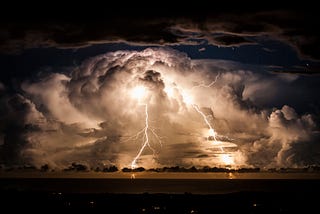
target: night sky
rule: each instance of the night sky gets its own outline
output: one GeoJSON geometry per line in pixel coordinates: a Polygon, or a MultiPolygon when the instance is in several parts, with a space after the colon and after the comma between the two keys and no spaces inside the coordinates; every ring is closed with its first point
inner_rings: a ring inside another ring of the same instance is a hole
{"type": "Polygon", "coordinates": [[[265,168],[280,167],[301,167],[320,164],[319,120],[320,106],[320,55],[319,14],[311,7],[285,7],[273,8],[264,4],[258,7],[230,8],[225,5],[213,8],[200,4],[183,10],[149,7],[125,8],[100,5],[83,5],[77,9],[55,5],[48,11],[44,5],[41,10],[35,8],[12,11],[13,6],[0,16],[0,164],[3,168],[30,165],[39,168],[45,164],[54,169],[65,169],[73,163],[80,163],[92,168],[113,165],[121,167],[142,166],[146,168],[177,165],[186,167],[195,166],[261,167],[265,168]]]}

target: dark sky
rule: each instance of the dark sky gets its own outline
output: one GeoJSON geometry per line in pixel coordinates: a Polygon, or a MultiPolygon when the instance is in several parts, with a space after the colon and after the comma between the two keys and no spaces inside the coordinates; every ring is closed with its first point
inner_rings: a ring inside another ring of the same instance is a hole
{"type": "MultiPolygon", "coordinates": [[[[247,64],[264,66],[264,68],[256,71],[300,74],[316,76],[319,72],[319,36],[316,30],[319,26],[317,11],[313,9],[312,5],[302,7],[293,4],[289,7],[281,5],[267,4],[269,5],[252,4],[229,7],[228,2],[213,8],[200,5],[194,5],[183,10],[172,8],[165,10],[160,6],[157,10],[149,5],[142,7],[124,8],[120,11],[109,5],[102,5],[98,7],[90,5],[81,5],[75,10],[59,4],[50,6],[52,10],[44,7],[27,10],[18,10],[2,14],[3,18],[0,24],[1,33],[0,38],[0,61],[2,68],[0,79],[8,90],[19,90],[20,81],[30,78],[36,78],[41,73],[52,72],[53,67],[59,68],[62,73],[66,67],[71,67],[79,64],[86,58],[112,51],[121,50],[142,50],[148,47],[170,47],[186,53],[193,59],[218,59],[229,60],[247,64]],[[90,9],[96,11],[89,14],[90,9]]],[[[314,90],[313,83],[309,86],[314,90]]]]}
{"type": "MultiPolygon", "coordinates": [[[[96,63],[96,56],[121,50],[126,52],[137,51],[132,59],[114,58],[115,62],[120,63],[116,69],[128,71],[128,65],[123,62],[137,62],[142,59],[151,61],[155,56],[143,56],[145,49],[151,47],[163,54],[176,59],[177,72],[183,70],[180,63],[193,64],[209,74],[222,73],[220,94],[226,93],[224,87],[230,86],[228,94],[235,99],[227,101],[233,103],[231,112],[252,112],[263,117],[267,134],[262,134],[251,138],[249,132],[256,132],[251,126],[247,131],[231,125],[226,128],[220,128],[222,133],[231,133],[235,138],[240,132],[247,133],[245,138],[239,137],[239,149],[246,154],[246,164],[259,166],[271,161],[276,166],[297,166],[320,163],[318,146],[320,102],[319,88],[320,54],[319,15],[312,5],[276,5],[268,1],[255,6],[246,1],[229,7],[229,2],[217,4],[216,7],[202,3],[187,5],[186,9],[181,9],[187,2],[181,3],[181,8],[174,8],[159,2],[141,7],[128,5],[111,5],[96,3],[81,3],[75,7],[49,2],[39,8],[29,5],[24,9],[26,3],[22,3],[18,8],[14,5],[8,5],[7,9],[0,17],[0,94],[1,98],[0,119],[0,146],[1,156],[0,163],[4,165],[27,164],[38,165],[49,163],[53,167],[66,166],[69,162],[82,160],[89,165],[100,163],[98,160],[92,161],[90,157],[98,150],[104,150],[106,155],[101,158],[112,163],[124,160],[118,146],[115,150],[102,145],[101,134],[92,135],[95,147],[73,155],[65,162],[60,160],[66,155],[62,153],[60,158],[50,156],[53,150],[43,150],[44,146],[35,146],[45,142],[50,132],[64,132],[53,136],[58,139],[64,139],[69,135],[68,142],[79,141],[79,134],[84,128],[60,117],[60,113],[51,108],[61,101],[51,97],[56,93],[61,93],[58,97],[67,94],[68,100],[63,102],[71,103],[73,114],[92,116],[83,104],[88,101],[74,100],[88,95],[76,95],[75,86],[82,81],[92,82],[95,74],[80,80],[76,70],[85,72],[87,64],[93,64],[93,69],[107,69],[110,75],[114,70],[108,70],[111,62],[96,63]],[[267,142],[277,144],[263,151],[259,145],[267,142]],[[288,131],[283,138],[278,132],[282,128],[288,131]],[[38,156],[41,152],[51,157],[47,160],[38,156]],[[179,57],[183,52],[188,57],[179,61],[179,57]],[[263,153],[265,158],[261,161],[256,158],[263,153]],[[274,131],[273,123],[279,124],[278,130],[274,131]],[[61,90],[58,80],[67,87],[61,90]],[[116,153],[115,157],[110,157],[110,153],[116,153]],[[299,129],[304,131],[296,135],[299,129]],[[46,87],[51,89],[44,93],[46,87]],[[298,136],[293,139],[287,136],[298,136]]],[[[108,136],[112,132],[104,129],[117,129],[118,124],[110,128],[101,125],[107,123],[108,119],[95,115],[101,122],[100,127],[108,136]]],[[[177,164],[188,164],[188,157],[183,154],[177,164]]],[[[63,148],[73,148],[79,144],[61,145],[57,150],[63,148]]],[[[112,77],[104,77],[102,81],[113,85],[112,77]]],[[[190,145],[190,151],[196,150],[201,156],[200,148],[190,145]]],[[[160,57],[160,62],[171,68],[166,59],[160,57]]],[[[113,130],[111,140],[122,134],[113,130]]],[[[113,112],[112,107],[102,107],[108,111],[113,112]]],[[[188,65],[186,70],[191,72],[194,68],[188,65]]],[[[86,83],[81,89],[93,86],[86,83]]],[[[178,143],[170,148],[178,148],[181,142],[178,143]]],[[[169,156],[175,149],[166,151],[169,156]]],[[[254,118],[247,119],[259,123],[254,118]]],[[[89,100],[90,105],[97,103],[89,100]]],[[[114,139],[111,143],[121,141],[114,139]]],[[[221,121],[229,119],[221,117],[221,121]]],[[[114,102],[109,100],[110,105],[114,102]]]]}

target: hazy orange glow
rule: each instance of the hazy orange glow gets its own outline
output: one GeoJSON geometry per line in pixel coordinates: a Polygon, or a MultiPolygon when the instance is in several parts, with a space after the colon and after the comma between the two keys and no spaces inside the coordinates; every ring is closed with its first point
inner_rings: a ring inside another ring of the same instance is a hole
{"type": "Polygon", "coordinates": [[[221,154],[220,159],[223,164],[228,165],[233,165],[234,163],[234,158],[229,154],[221,154]]]}

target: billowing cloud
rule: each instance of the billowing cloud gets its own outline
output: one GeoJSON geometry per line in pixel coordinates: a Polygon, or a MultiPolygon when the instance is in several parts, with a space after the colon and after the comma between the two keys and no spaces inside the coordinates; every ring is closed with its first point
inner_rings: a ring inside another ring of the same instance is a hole
{"type": "Polygon", "coordinates": [[[292,106],[284,105],[279,108],[266,107],[265,103],[273,101],[279,96],[279,91],[285,91],[287,86],[298,78],[286,78],[282,75],[252,72],[242,65],[237,63],[219,60],[192,60],[185,54],[171,49],[151,48],[140,51],[116,51],[90,58],[68,73],[52,73],[36,81],[26,80],[21,86],[23,93],[0,100],[5,108],[1,109],[2,120],[1,135],[4,141],[0,144],[2,164],[16,164],[27,163],[39,167],[45,163],[55,168],[64,168],[75,162],[94,167],[113,164],[123,167],[131,164],[146,140],[144,133],[148,133],[148,143],[137,160],[137,165],[152,167],[168,165],[194,166],[222,166],[226,165],[270,167],[289,166],[301,166],[319,163],[320,159],[314,151],[319,151],[317,143],[318,135],[316,121],[311,114],[298,114],[292,106]],[[214,134],[209,128],[208,124],[214,128],[214,134]],[[148,126],[146,130],[146,115],[148,126]]]}

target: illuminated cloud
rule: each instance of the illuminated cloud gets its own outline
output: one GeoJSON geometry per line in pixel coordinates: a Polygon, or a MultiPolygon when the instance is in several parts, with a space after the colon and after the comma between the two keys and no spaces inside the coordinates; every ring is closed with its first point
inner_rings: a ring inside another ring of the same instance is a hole
{"type": "Polygon", "coordinates": [[[115,164],[121,167],[129,167],[144,140],[137,135],[145,126],[145,108],[142,104],[148,103],[150,129],[160,136],[161,144],[155,135],[150,134],[150,147],[146,148],[137,162],[138,166],[152,167],[169,165],[194,166],[218,166],[225,165],[271,167],[288,166],[298,166],[319,163],[320,159],[311,150],[317,147],[317,125],[311,114],[299,114],[291,107],[284,105],[279,108],[263,107],[269,101],[273,101],[279,94],[279,90],[285,91],[288,84],[296,80],[275,74],[255,73],[237,63],[219,60],[192,60],[185,54],[171,49],[151,48],[140,51],[120,51],[107,53],[85,60],[80,67],[76,67],[64,74],[52,73],[35,81],[26,80],[22,85],[23,94],[0,99],[4,107],[1,113],[5,117],[0,136],[4,136],[1,144],[2,162],[9,165],[25,163],[40,167],[45,163],[54,168],[64,168],[75,162],[94,168],[98,166],[115,164]],[[204,113],[215,130],[217,139],[226,151],[221,155],[220,147],[208,140],[210,130],[192,104],[196,105],[204,113]],[[307,152],[313,156],[306,157],[307,152]]]}

